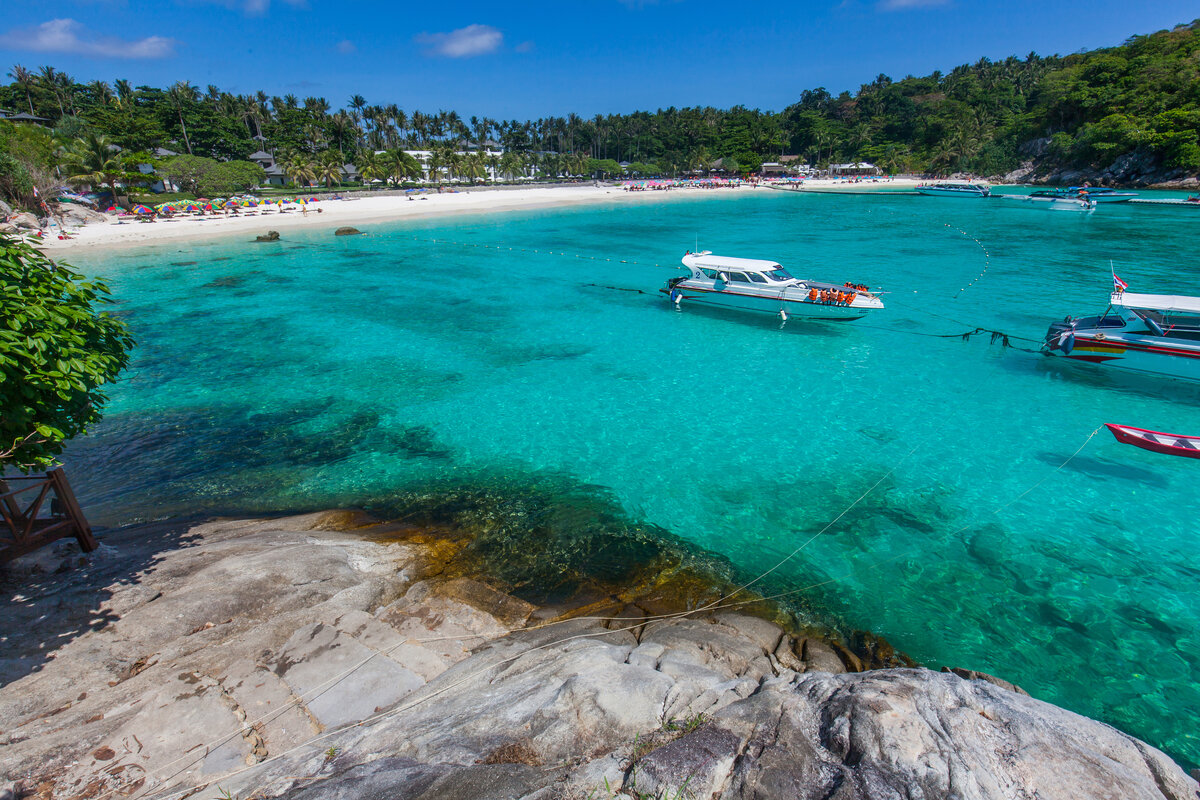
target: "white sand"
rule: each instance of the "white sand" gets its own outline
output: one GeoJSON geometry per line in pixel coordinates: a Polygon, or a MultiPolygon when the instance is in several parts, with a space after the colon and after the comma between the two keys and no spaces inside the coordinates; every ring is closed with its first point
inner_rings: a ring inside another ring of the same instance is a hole
{"type": "MultiPolygon", "coordinates": [[[[622,204],[680,199],[717,198],[771,190],[764,187],[747,187],[710,189],[674,188],[668,191],[626,192],[619,186],[565,185],[560,186],[483,189],[406,196],[358,196],[343,200],[324,200],[307,206],[306,214],[297,205],[285,206],[289,210],[231,216],[184,217],[147,223],[130,220],[96,223],[70,229],[72,239],[58,240],[55,225],[40,244],[51,252],[87,249],[127,248],[176,241],[238,236],[248,239],[275,229],[285,239],[288,231],[303,228],[356,227],[395,220],[459,214],[478,214],[599,203],[622,204]]],[[[842,180],[806,180],[805,188],[848,191],[901,190],[915,186],[915,180],[898,179],[852,183],[842,180]]]]}
{"type": "Polygon", "coordinates": [[[481,190],[423,194],[411,200],[403,196],[363,196],[341,200],[325,200],[309,204],[304,214],[297,205],[283,206],[292,210],[249,215],[204,217],[185,217],[148,223],[134,221],[95,223],[69,230],[73,238],[62,240],[57,238],[57,225],[48,233],[42,243],[45,250],[55,252],[86,249],[127,248],[175,241],[240,236],[249,240],[270,230],[278,231],[284,239],[288,232],[300,228],[358,227],[395,220],[458,214],[477,214],[598,203],[624,204],[673,199],[719,197],[765,190],[746,187],[706,190],[686,188],[663,191],[626,192],[620,187],[598,187],[587,184],[498,190],[481,190]]]}

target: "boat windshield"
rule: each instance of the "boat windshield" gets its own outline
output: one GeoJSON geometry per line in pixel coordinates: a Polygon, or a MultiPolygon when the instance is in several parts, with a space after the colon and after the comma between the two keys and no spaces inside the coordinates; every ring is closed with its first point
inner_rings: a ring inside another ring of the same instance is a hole
{"type": "Polygon", "coordinates": [[[776,281],[784,281],[794,279],[786,270],[781,267],[771,270],[767,274],[776,281]]]}

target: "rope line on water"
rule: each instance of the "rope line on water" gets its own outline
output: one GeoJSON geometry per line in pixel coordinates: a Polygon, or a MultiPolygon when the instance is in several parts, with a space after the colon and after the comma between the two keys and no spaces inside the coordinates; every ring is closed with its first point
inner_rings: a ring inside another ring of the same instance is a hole
{"type": "Polygon", "coordinates": [[[973,236],[966,231],[951,225],[950,223],[943,223],[946,227],[956,231],[963,236],[970,239],[978,245],[984,254],[984,266],[982,271],[972,280],[966,285],[956,292],[952,299],[956,299],[964,292],[984,277],[990,265],[990,254],[986,247],[981,240],[973,236]]]}

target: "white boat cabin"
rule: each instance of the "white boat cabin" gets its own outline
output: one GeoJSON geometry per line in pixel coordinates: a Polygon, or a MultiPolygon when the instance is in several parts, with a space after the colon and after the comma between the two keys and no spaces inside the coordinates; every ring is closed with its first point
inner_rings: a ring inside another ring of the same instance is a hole
{"type": "Polygon", "coordinates": [[[701,280],[705,279],[730,283],[758,284],[763,286],[774,285],[778,288],[791,285],[795,285],[799,282],[779,264],[774,261],[733,257],[717,256],[709,252],[684,255],[682,263],[692,271],[692,277],[701,280]]]}

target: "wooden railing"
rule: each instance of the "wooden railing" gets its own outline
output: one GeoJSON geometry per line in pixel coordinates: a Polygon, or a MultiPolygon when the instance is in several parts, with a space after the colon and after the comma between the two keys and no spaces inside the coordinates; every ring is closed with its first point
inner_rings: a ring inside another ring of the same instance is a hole
{"type": "Polygon", "coordinates": [[[56,468],[41,476],[0,477],[0,563],[19,557],[57,539],[74,536],[83,551],[90,552],[98,546],[88,523],[79,506],[62,469],[56,468]]]}

